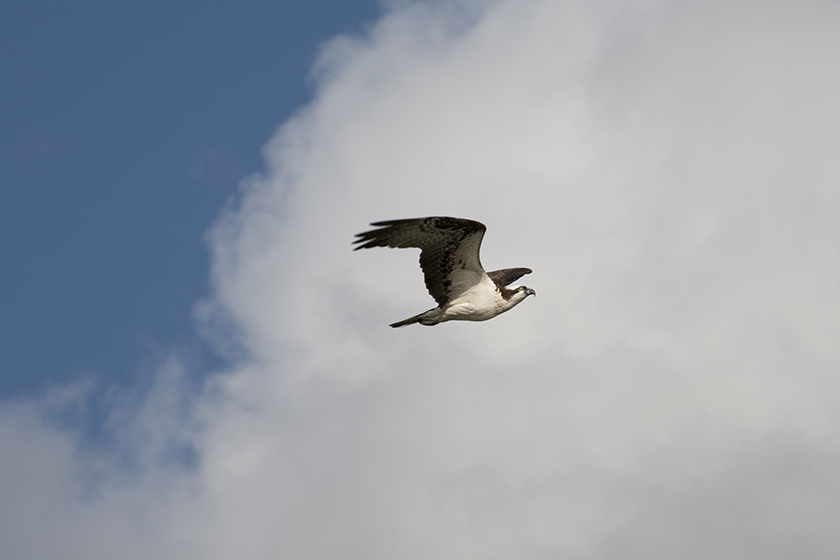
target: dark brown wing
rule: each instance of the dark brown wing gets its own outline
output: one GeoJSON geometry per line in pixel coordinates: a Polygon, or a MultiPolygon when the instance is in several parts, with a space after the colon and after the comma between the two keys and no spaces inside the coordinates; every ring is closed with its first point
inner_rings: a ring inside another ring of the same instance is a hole
{"type": "Polygon", "coordinates": [[[500,287],[507,286],[520,278],[526,274],[532,273],[532,270],[528,268],[513,268],[509,269],[504,269],[488,272],[487,274],[496,285],[500,287]]]}
{"type": "Polygon", "coordinates": [[[376,247],[406,248],[413,247],[421,249],[420,262],[428,291],[439,305],[444,304],[480,282],[485,273],[479,259],[480,244],[487,228],[481,222],[451,217],[429,217],[423,218],[387,221],[372,223],[377,229],[357,234],[355,250],[376,247]]]}

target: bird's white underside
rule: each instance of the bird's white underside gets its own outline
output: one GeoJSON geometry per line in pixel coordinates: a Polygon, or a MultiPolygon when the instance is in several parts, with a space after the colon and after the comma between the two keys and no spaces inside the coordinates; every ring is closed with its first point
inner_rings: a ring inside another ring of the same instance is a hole
{"type": "Polygon", "coordinates": [[[496,285],[486,274],[482,274],[479,282],[472,284],[443,308],[435,308],[423,314],[420,322],[424,324],[433,324],[453,320],[484,321],[492,318],[512,308],[525,298],[524,294],[516,294],[508,300],[503,298],[496,285]]]}

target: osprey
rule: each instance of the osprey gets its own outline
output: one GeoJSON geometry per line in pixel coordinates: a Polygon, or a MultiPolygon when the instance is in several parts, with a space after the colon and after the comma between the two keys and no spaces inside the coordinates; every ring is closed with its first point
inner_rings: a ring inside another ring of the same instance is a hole
{"type": "Polygon", "coordinates": [[[532,270],[525,268],[504,269],[486,273],[480,262],[479,249],[487,227],[480,222],[452,217],[429,217],[377,222],[369,224],[379,228],[358,234],[354,243],[361,244],[353,250],[377,247],[406,248],[421,248],[420,263],[428,290],[439,306],[389,326],[394,328],[416,323],[432,325],[451,320],[484,321],[492,318],[514,307],[530,295],[536,295],[535,290],[522,286],[508,288],[507,286],[532,270]]]}

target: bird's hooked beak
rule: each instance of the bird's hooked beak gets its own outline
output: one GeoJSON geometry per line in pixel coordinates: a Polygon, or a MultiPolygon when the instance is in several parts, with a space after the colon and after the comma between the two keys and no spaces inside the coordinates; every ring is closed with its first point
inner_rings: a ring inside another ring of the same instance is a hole
{"type": "Polygon", "coordinates": [[[531,295],[536,296],[536,291],[530,288],[529,287],[526,291],[526,295],[531,295]]]}

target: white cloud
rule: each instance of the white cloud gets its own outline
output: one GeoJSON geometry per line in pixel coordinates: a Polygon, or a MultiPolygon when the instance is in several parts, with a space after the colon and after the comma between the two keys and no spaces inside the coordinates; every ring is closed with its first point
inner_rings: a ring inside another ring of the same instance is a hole
{"type": "MultiPolygon", "coordinates": [[[[242,204],[212,231],[215,292],[201,316],[222,317],[250,358],[229,372],[212,377],[184,419],[164,411],[179,408],[180,388],[163,386],[133,417],[137,427],[153,425],[139,441],[146,467],[141,477],[126,480],[111,460],[75,448],[72,435],[44,427],[38,402],[9,408],[0,421],[3,449],[17,449],[0,481],[18,497],[2,506],[4,518],[28,521],[1,525],[0,542],[18,558],[61,557],[258,558],[664,558],[837,556],[840,544],[828,519],[837,519],[840,304],[840,140],[839,9],[831,3],[517,2],[413,4],[394,8],[363,38],[338,38],[323,50],[316,97],[265,148],[268,171],[245,182],[242,204]],[[540,294],[493,322],[391,330],[386,324],[431,307],[412,251],[350,251],[351,236],[374,220],[437,214],[471,217],[489,225],[482,260],[487,267],[529,266],[536,272],[525,280],[540,294]],[[196,470],[181,471],[159,458],[173,436],[194,443],[200,458],[196,470]],[[96,497],[83,494],[75,478],[97,467],[102,474],[96,497]]],[[[129,418],[120,433],[137,434],[129,418]]]]}

